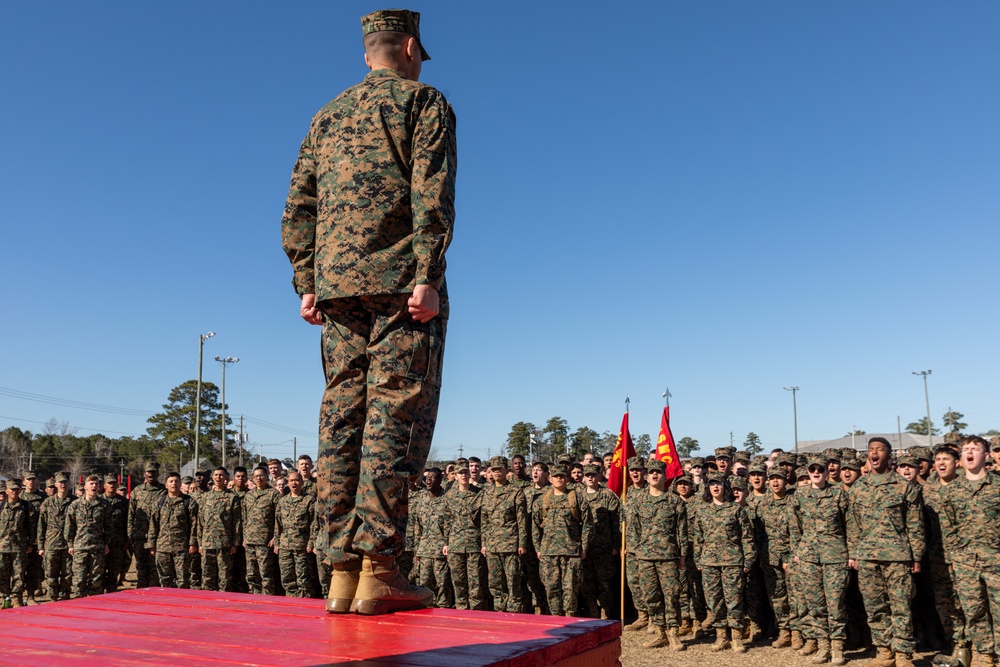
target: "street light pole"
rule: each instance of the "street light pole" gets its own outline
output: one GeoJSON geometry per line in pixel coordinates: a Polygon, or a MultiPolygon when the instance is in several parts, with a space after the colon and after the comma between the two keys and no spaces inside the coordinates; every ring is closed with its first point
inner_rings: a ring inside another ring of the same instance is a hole
{"type": "Polygon", "coordinates": [[[226,369],[227,365],[234,363],[239,362],[239,358],[231,357],[224,357],[216,356],[215,360],[221,364],[222,368],[222,382],[221,413],[222,417],[221,421],[222,433],[222,467],[226,468],[226,418],[225,414],[226,406],[225,395],[226,369]]]}
{"type": "Polygon", "coordinates": [[[785,390],[792,392],[793,398],[793,418],[794,432],[795,452],[797,456],[798,454],[797,420],[797,407],[796,394],[799,389],[800,388],[796,386],[791,387],[784,387],[785,390]]]}
{"type": "Polygon", "coordinates": [[[199,447],[200,425],[201,387],[202,383],[203,349],[203,345],[206,340],[215,336],[214,332],[209,332],[199,336],[199,357],[198,368],[197,389],[195,401],[196,405],[195,442],[194,452],[195,470],[199,470],[199,447]]]}
{"type": "Polygon", "coordinates": [[[929,397],[927,380],[927,376],[931,375],[933,371],[929,369],[925,371],[912,372],[913,375],[918,375],[923,377],[923,381],[925,392],[925,399],[927,415],[928,446],[933,450],[931,413],[929,405],[929,397]]]}

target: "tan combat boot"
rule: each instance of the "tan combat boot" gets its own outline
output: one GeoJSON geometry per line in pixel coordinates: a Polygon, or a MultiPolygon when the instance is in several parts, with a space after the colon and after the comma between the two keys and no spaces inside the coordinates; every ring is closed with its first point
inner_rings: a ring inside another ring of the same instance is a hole
{"type": "Polygon", "coordinates": [[[670,648],[675,651],[685,651],[687,647],[680,639],[677,628],[670,628],[667,632],[670,648]]]}
{"type": "Polygon", "coordinates": [[[912,655],[907,653],[897,652],[895,655],[895,667],[914,667],[914,664],[912,660],[912,655]]]}
{"type": "Polygon", "coordinates": [[[830,649],[830,641],[826,638],[817,639],[817,648],[814,654],[810,660],[813,664],[823,664],[830,660],[831,656],[830,649]]]}
{"type": "Polygon", "coordinates": [[[802,649],[804,645],[804,641],[801,632],[797,630],[792,630],[790,634],[791,638],[790,648],[794,651],[798,651],[802,649]]]}
{"type": "Polygon", "coordinates": [[[805,640],[802,648],[797,652],[803,656],[808,656],[814,654],[817,650],[818,647],[817,640],[810,638],[805,640]]]}
{"type": "Polygon", "coordinates": [[[691,619],[683,619],[680,624],[677,633],[679,637],[683,637],[689,635],[692,631],[692,624],[691,619]]]}
{"type": "Polygon", "coordinates": [[[846,660],[844,654],[844,640],[831,640],[831,657],[830,661],[832,665],[841,666],[846,664],[846,660]]]}
{"type": "Polygon", "coordinates": [[[865,667],[895,667],[895,655],[892,650],[886,647],[876,647],[877,653],[876,657],[872,660],[866,663],[865,667]]]}
{"type": "Polygon", "coordinates": [[[752,644],[758,636],[762,634],[761,628],[756,622],[751,620],[743,632],[743,637],[746,641],[748,643],[752,644]]]}
{"type": "Polygon", "coordinates": [[[365,555],[362,564],[354,600],[351,609],[358,614],[375,615],[405,610],[425,608],[433,604],[434,592],[427,588],[410,584],[400,573],[392,557],[371,556],[365,555]]]}
{"type": "Polygon", "coordinates": [[[791,636],[788,629],[780,629],[778,636],[775,641],[770,645],[774,648],[785,648],[791,646],[791,636]]]}
{"type": "Polygon", "coordinates": [[[730,647],[730,643],[728,637],[729,628],[716,628],[716,642],[708,649],[713,652],[720,652],[730,647]]]}
{"type": "Polygon", "coordinates": [[[343,563],[337,563],[333,565],[325,611],[333,613],[350,613],[358,586],[362,563],[362,559],[356,558],[343,563]]]}
{"type": "Polygon", "coordinates": [[[649,619],[648,612],[639,610],[637,620],[630,624],[625,626],[624,630],[629,631],[638,631],[646,628],[649,624],[649,619]]]}
{"type": "Polygon", "coordinates": [[[653,624],[651,620],[649,625],[647,629],[647,633],[650,634],[658,634],[659,632],[659,627],[653,624]]]}
{"type": "Polygon", "coordinates": [[[20,595],[15,595],[11,597],[12,608],[16,608],[23,607],[24,605],[23,601],[20,595]]]}
{"type": "Polygon", "coordinates": [[[745,653],[747,649],[744,644],[742,636],[742,632],[738,629],[733,629],[731,632],[732,639],[731,640],[731,646],[733,651],[740,654],[745,653]]]}
{"type": "Polygon", "coordinates": [[[649,633],[655,635],[641,646],[644,648],[657,648],[665,646],[669,643],[668,635],[666,629],[660,626],[650,626],[655,628],[655,632],[649,633]]]}

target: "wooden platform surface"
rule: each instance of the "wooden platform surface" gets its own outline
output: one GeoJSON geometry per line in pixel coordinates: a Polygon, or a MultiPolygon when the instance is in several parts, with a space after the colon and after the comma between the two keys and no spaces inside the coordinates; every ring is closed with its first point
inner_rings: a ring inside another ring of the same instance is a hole
{"type": "Polygon", "coordinates": [[[0,611],[0,664],[45,664],[103,666],[120,665],[164,665],[191,667],[221,667],[225,665],[292,667],[335,665],[372,667],[431,666],[480,667],[620,667],[620,626],[619,622],[518,614],[430,609],[372,617],[326,614],[322,600],[155,588],[146,588],[93,597],[0,611]]]}

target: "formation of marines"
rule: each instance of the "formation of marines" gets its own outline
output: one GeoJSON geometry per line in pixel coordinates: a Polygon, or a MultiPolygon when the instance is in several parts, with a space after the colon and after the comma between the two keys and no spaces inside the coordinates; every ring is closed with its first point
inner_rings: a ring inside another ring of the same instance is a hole
{"type": "MultiPolygon", "coordinates": [[[[712,631],[712,650],[742,652],[767,636],[773,647],[794,650],[816,664],[845,664],[844,649],[872,644],[877,654],[867,667],[910,667],[918,637],[931,649],[940,638],[946,645],[939,662],[952,665],[997,665],[998,642],[993,619],[1000,611],[1000,533],[982,528],[1000,517],[1000,482],[987,440],[973,435],[956,442],[894,454],[885,438],[871,438],[866,454],[834,449],[804,457],[776,450],[768,457],[751,457],[728,446],[686,462],[684,475],[668,481],[663,461],[632,458],[627,461],[629,482],[623,503],[605,482],[612,457],[527,463],[523,456],[459,459],[444,470],[429,467],[411,489],[405,553],[399,564],[412,582],[431,588],[440,607],[621,619],[619,576],[623,545],[626,587],[637,617],[624,629],[651,634],[644,647],[679,650],[712,631]]],[[[277,460],[252,471],[219,469],[192,480],[171,472],[161,485],[157,464],[147,465],[144,482],[124,498],[114,477],[89,476],[74,498],[65,472],[54,475],[46,495],[36,492],[36,475],[9,481],[0,508],[0,595],[18,606],[41,587],[41,578],[32,579],[32,558],[37,559],[51,600],[115,591],[132,554],[139,584],[322,597],[331,570],[316,558],[317,523],[311,458],[302,456],[297,470],[284,475],[277,460]]]]}

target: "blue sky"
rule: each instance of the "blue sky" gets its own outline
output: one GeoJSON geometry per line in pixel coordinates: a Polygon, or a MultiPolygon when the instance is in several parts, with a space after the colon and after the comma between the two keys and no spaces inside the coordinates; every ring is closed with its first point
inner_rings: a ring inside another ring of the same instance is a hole
{"type": "MultiPolygon", "coordinates": [[[[455,239],[448,255],[452,310],[435,450],[442,455],[496,452],[513,423],[561,416],[575,427],[616,430],[628,394],[633,433],[656,433],[664,386],[670,385],[674,435],[697,437],[705,449],[757,432],[766,447],[792,446],[791,396],[782,386],[799,385],[799,439],[834,438],[856,427],[886,432],[924,415],[923,383],[910,372],[930,368],[930,406],[936,422],[948,406],[965,413],[972,432],[1000,427],[996,254],[1000,243],[999,4],[986,2],[744,2],[487,3],[411,2],[422,13],[424,43],[432,57],[421,78],[446,93],[458,113],[460,166],[455,239]]],[[[172,387],[196,376],[198,334],[216,332],[205,348],[205,379],[220,383],[215,354],[242,358],[226,375],[230,414],[251,417],[250,439],[271,456],[316,450],[315,427],[322,384],[317,329],[300,321],[279,234],[280,215],[299,143],[316,109],[365,75],[358,17],[382,6],[370,2],[6,3],[0,11],[0,126],[0,304],[0,387],[42,396],[154,412],[172,387]]],[[[0,425],[38,431],[51,416],[89,433],[142,434],[145,418],[0,395],[0,425]]]]}

